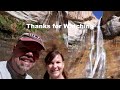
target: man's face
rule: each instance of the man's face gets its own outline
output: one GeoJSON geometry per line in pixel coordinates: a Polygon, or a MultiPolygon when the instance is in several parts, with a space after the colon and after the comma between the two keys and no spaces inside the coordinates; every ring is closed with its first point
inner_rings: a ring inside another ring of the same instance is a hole
{"type": "Polygon", "coordinates": [[[23,70],[21,71],[25,72],[31,69],[35,64],[36,60],[40,59],[39,58],[39,54],[41,50],[41,47],[37,45],[39,44],[35,42],[24,42],[20,41],[16,46],[13,51],[13,59],[15,63],[14,62],[15,65],[13,66],[17,67],[18,70],[23,70]]]}

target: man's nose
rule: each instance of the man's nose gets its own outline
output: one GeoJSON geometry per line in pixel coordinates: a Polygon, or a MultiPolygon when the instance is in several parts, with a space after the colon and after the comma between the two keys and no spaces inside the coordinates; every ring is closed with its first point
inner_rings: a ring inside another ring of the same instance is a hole
{"type": "Polygon", "coordinates": [[[33,57],[33,53],[29,51],[29,52],[26,53],[27,56],[32,57],[33,57]]]}

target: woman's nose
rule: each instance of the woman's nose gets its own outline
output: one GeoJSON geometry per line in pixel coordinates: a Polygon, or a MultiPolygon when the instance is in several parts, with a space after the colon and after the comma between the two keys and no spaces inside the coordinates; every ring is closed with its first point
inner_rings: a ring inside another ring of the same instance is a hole
{"type": "Polygon", "coordinates": [[[56,62],[55,64],[54,62],[53,67],[56,68],[57,66],[56,62]]]}

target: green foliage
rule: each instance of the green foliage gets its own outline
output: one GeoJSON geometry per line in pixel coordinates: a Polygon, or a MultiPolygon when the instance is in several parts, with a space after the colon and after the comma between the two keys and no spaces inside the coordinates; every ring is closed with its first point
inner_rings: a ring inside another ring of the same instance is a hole
{"type": "Polygon", "coordinates": [[[0,25],[8,24],[7,23],[7,22],[3,16],[1,14],[0,17],[0,25]]]}
{"type": "Polygon", "coordinates": [[[21,21],[20,20],[17,24],[17,30],[23,30],[25,26],[25,24],[21,21]]]}
{"type": "Polygon", "coordinates": [[[13,34],[18,35],[26,31],[25,28],[25,23],[21,20],[19,20],[9,15],[6,15],[6,14],[2,12],[2,14],[0,11],[0,28],[3,33],[4,31],[4,34],[9,34],[10,31],[12,35],[13,34]]]}

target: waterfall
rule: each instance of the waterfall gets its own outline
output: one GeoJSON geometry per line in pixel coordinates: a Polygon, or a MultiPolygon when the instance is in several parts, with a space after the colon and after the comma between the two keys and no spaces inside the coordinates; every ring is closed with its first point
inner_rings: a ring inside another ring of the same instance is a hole
{"type": "Polygon", "coordinates": [[[91,48],[89,56],[89,61],[87,62],[86,69],[86,77],[89,78],[101,78],[101,79],[105,78],[105,69],[106,55],[104,48],[103,35],[100,27],[101,17],[100,19],[97,26],[97,33],[96,41],[95,43],[95,39],[94,35],[95,36],[94,34],[94,30],[91,30],[91,48]]]}
{"type": "MultiPolygon", "coordinates": [[[[56,25],[63,25],[63,16],[62,11],[58,11],[56,18],[56,25]]],[[[56,30],[58,33],[61,29],[62,28],[56,28],[56,30]]]]}

